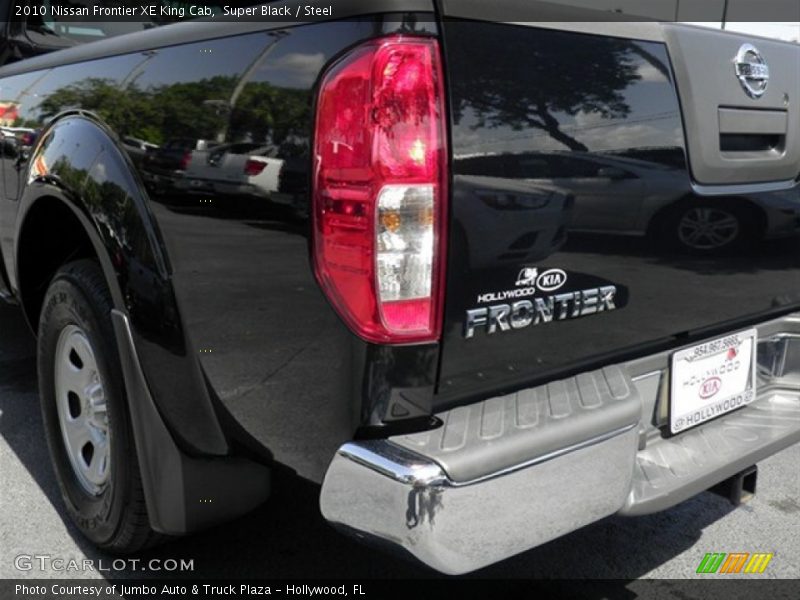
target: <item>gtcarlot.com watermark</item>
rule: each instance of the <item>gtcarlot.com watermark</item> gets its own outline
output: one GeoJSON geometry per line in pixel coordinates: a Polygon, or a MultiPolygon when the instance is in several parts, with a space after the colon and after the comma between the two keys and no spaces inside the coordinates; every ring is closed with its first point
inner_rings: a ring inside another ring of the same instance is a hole
{"type": "Polygon", "coordinates": [[[111,560],[103,559],[75,558],[56,556],[45,554],[19,554],[14,559],[14,565],[17,570],[28,572],[69,573],[100,572],[194,572],[194,559],[164,559],[156,558],[145,560],[134,558],[116,558],[111,560]]]}

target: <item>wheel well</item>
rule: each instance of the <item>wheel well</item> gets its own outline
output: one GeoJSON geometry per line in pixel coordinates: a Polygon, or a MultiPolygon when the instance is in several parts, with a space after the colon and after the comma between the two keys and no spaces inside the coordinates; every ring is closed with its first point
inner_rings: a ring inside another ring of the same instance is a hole
{"type": "Polygon", "coordinates": [[[27,319],[34,332],[38,329],[39,316],[46,291],[55,274],[62,265],[81,258],[98,258],[92,242],[77,216],[62,201],[52,197],[43,197],[36,201],[27,214],[21,231],[17,248],[17,273],[20,301],[27,319]]]}
{"type": "Polygon", "coordinates": [[[693,203],[701,203],[707,205],[727,205],[729,208],[734,206],[738,209],[747,211],[753,216],[755,233],[759,236],[763,235],[767,226],[767,218],[763,209],[749,200],[741,197],[702,197],[690,195],[662,208],[653,215],[648,225],[648,235],[654,233],[662,220],[675,210],[693,203]]]}

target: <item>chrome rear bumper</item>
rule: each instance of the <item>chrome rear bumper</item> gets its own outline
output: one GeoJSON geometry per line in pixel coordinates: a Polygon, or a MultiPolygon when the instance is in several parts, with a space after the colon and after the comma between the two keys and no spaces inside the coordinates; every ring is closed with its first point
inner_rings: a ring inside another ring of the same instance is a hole
{"type": "Polygon", "coordinates": [[[447,574],[459,574],[478,569],[560,536],[616,512],[624,502],[631,486],[637,434],[634,428],[552,459],[529,465],[463,484],[452,481],[438,464],[388,441],[376,441],[346,444],[339,450],[326,475],[321,498],[321,513],[334,525],[344,527],[359,537],[391,543],[429,566],[447,574]]]}
{"type": "Polygon", "coordinates": [[[321,495],[321,511],[329,521],[363,537],[387,541],[441,572],[455,574],[474,570],[543,543],[613,513],[620,509],[631,488],[642,403],[632,381],[622,370],[614,367],[453,410],[441,415],[444,424],[436,430],[376,441],[349,443],[340,448],[326,474],[321,495]]]}
{"type": "Polygon", "coordinates": [[[475,570],[546,542],[612,514],[636,515],[667,509],[800,440],[800,314],[759,325],[757,400],[752,404],[676,436],[664,435],[658,427],[663,423],[670,353],[664,353],[454,410],[440,416],[445,424],[437,430],[382,440],[347,443],[340,448],[327,471],[321,494],[321,512],[331,523],[360,538],[399,550],[444,573],[457,574],[475,570]]]}

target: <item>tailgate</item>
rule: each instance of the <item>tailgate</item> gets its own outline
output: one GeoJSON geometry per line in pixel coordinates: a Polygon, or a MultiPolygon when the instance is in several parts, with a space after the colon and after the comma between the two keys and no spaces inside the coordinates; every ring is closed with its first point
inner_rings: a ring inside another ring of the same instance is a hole
{"type": "Polygon", "coordinates": [[[796,235],[800,226],[800,196],[796,182],[800,168],[800,67],[800,46],[671,25],[640,23],[507,24],[445,19],[443,33],[451,107],[453,179],[445,321],[438,406],[551,379],[569,373],[684,344],[800,307],[800,260],[796,235]]]}

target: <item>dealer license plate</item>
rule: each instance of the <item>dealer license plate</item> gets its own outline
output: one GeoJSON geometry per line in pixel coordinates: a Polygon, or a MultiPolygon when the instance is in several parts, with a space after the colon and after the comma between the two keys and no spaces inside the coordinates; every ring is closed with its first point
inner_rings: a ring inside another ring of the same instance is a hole
{"type": "Polygon", "coordinates": [[[670,427],[672,433],[677,433],[751,403],[755,398],[756,379],[755,375],[757,330],[751,329],[676,352],[673,356],[671,366],[670,427]]]}

